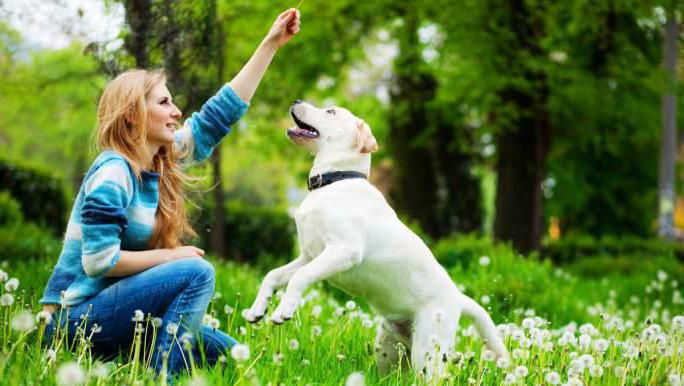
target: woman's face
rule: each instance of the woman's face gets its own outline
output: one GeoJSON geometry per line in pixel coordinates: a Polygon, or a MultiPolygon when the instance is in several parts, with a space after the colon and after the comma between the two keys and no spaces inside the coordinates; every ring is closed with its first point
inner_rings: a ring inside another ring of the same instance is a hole
{"type": "Polygon", "coordinates": [[[147,131],[147,142],[151,145],[156,146],[171,145],[174,141],[174,132],[177,128],[178,122],[182,115],[180,110],[172,103],[172,99],[169,91],[164,83],[159,83],[151,90],[146,99],[147,115],[146,129],[147,131]]]}

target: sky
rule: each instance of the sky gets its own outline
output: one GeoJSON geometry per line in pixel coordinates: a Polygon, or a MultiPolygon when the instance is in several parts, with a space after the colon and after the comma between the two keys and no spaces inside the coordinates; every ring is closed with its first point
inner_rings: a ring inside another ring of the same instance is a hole
{"type": "Polygon", "coordinates": [[[117,44],[116,39],[119,31],[124,22],[124,10],[121,4],[110,1],[108,7],[104,1],[94,0],[0,0],[0,20],[6,22],[22,35],[24,47],[28,50],[45,49],[58,49],[67,46],[75,39],[88,43],[93,41],[117,44]]]}

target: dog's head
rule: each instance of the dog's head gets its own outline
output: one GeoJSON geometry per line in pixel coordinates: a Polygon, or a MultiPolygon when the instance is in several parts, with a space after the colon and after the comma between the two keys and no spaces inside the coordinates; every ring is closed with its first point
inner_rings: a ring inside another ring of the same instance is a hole
{"type": "Polygon", "coordinates": [[[353,151],[361,153],[371,153],[378,149],[377,141],[372,135],[370,127],[362,120],[358,118],[346,109],[340,107],[318,108],[308,103],[297,100],[290,108],[290,112],[295,122],[295,126],[287,130],[287,136],[294,143],[306,148],[314,153],[331,150],[336,151],[353,151]]]}

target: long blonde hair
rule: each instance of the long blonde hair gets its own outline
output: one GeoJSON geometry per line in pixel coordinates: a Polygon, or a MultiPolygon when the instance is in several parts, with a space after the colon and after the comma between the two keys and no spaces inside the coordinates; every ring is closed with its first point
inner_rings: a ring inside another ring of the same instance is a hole
{"type": "Polygon", "coordinates": [[[149,154],[147,145],[146,125],[147,119],[146,98],[155,86],[166,81],[164,70],[142,70],[138,69],[125,72],[119,75],[107,85],[100,99],[97,114],[97,144],[100,149],[111,149],[125,157],[137,178],[141,180],[141,172],[145,169],[145,165],[152,165],[152,171],[159,173],[159,202],[155,217],[155,226],[148,245],[152,248],[172,248],[180,245],[183,239],[196,236],[189,222],[185,202],[186,197],[182,188],[190,179],[182,171],[177,161],[179,156],[172,145],[162,146],[156,154],[149,154]]]}

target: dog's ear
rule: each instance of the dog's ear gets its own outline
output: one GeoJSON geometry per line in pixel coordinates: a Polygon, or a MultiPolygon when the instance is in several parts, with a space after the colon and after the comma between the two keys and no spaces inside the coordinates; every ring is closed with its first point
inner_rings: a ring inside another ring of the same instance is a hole
{"type": "Polygon", "coordinates": [[[362,120],[358,120],[357,125],[358,130],[357,139],[357,148],[360,153],[370,153],[374,152],[378,150],[378,146],[377,142],[375,138],[372,134],[369,125],[362,120]]]}

